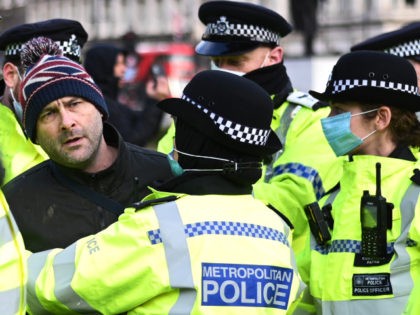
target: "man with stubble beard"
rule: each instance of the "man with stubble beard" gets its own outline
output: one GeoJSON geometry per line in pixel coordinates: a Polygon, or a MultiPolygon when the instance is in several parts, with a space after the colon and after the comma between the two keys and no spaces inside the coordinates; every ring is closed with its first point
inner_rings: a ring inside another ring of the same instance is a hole
{"type": "Polygon", "coordinates": [[[117,220],[124,208],[141,199],[149,193],[148,186],[156,181],[168,179],[172,174],[170,163],[165,155],[124,142],[115,128],[105,122],[108,117],[108,110],[101,91],[81,65],[61,55],[58,47],[50,40],[41,37],[29,41],[22,50],[22,65],[26,69],[21,86],[20,100],[23,110],[23,125],[28,136],[33,142],[39,144],[51,159],[28,170],[7,184],[4,189],[6,197],[21,231],[28,250],[35,252],[57,247],[65,247],[83,236],[98,232],[117,220]]]}

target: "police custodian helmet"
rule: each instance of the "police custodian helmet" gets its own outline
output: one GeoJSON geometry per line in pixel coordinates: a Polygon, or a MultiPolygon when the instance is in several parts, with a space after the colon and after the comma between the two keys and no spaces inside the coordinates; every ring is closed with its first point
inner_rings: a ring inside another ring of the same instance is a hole
{"type": "Polygon", "coordinates": [[[370,50],[381,51],[401,57],[420,61],[420,22],[412,22],[399,29],[390,32],[384,33],[368,39],[351,47],[351,51],[370,50]]]}
{"type": "Polygon", "coordinates": [[[280,15],[276,12],[262,6],[250,3],[227,1],[210,1],[201,5],[198,13],[200,21],[206,26],[201,42],[197,43],[196,50],[197,54],[208,56],[239,55],[252,50],[261,45],[278,46],[281,38],[284,37],[291,32],[292,26],[280,15]]]}

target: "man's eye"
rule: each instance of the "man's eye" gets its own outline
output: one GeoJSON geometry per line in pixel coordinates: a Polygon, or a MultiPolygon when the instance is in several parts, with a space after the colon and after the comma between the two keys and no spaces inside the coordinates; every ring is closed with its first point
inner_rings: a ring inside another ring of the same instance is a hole
{"type": "Polygon", "coordinates": [[[74,106],[73,107],[78,105],[82,103],[82,101],[80,100],[75,100],[77,101],[72,101],[70,104],[70,106],[74,106]]]}
{"type": "Polygon", "coordinates": [[[50,111],[45,111],[40,115],[40,119],[43,121],[47,122],[52,120],[53,118],[54,120],[55,114],[56,112],[52,110],[48,110],[50,111]]]}
{"type": "Polygon", "coordinates": [[[41,115],[44,117],[46,117],[52,115],[52,111],[46,111],[41,115]]]}

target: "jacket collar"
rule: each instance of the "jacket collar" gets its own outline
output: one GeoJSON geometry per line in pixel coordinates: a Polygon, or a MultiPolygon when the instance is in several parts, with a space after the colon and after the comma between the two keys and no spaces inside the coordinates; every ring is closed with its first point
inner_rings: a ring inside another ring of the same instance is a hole
{"type": "Polygon", "coordinates": [[[399,145],[394,150],[389,156],[389,157],[394,158],[402,159],[410,161],[417,161],[417,160],[413,153],[407,146],[403,146],[399,145]]]}
{"type": "Polygon", "coordinates": [[[195,172],[191,173],[187,172],[177,177],[175,177],[155,188],[162,191],[182,193],[193,195],[218,194],[221,195],[234,195],[251,194],[252,190],[252,186],[245,186],[236,184],[219,174],[210,174],[202,172],[195,172]]]}

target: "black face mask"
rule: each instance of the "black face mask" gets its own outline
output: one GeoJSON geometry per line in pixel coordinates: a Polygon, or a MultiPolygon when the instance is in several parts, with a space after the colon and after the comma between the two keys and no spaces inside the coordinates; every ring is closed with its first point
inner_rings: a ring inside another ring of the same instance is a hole
{"type": "Polygon", "coordinates": [[[212,140],[207,137],[179,119],[176,119],[176,149],[179,150],[178,163],[184,169],[190,169],[203,170],[203,173],[210,173],[204,170],[220,170],[214,172],[236,183],[244,185],[251,185],[261,177],[261,162],[262,158],[248,155],[235,151],[212,140]],[[234,161],[238,162],[239,167],[237,170],[225,171],[226,165],[226,160],[234,161]],[[214,157],[218,157],[222,159],[202,158],[196,156],[214,157]]]}
{"type": "Polygon", "coordinates": [[[265,67],[260,68],[247,73],[242,77],[244,77],[253,81],[265,89],[270,95],[282,93],[288,94],[293,91],[292,85],[286,71],[286,69],[283,63],[278,63],[273,65],[265,67]]]}

